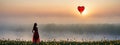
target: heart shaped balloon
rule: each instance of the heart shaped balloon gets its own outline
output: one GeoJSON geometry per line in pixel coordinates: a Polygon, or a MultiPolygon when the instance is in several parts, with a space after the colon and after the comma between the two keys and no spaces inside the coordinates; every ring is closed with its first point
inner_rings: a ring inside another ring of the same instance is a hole
{"type": "Polygon", "coordinates": [[[78,10],[81,14],[84,10],[86,8],[83,6],[78,6],[78,10]]]}

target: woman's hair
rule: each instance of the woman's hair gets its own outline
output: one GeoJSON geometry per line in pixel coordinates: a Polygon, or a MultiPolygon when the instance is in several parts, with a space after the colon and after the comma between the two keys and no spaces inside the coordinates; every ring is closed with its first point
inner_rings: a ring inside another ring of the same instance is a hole
{"type": "Polygon", "coordinates": [[[37,25],[37,23],[34,23],[33,29],[34,31],[37,25]]]}

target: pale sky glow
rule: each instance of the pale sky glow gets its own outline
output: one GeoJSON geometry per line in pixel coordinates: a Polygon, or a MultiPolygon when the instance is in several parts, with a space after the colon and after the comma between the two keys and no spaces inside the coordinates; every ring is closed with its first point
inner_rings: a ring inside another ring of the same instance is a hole
{"type": "Polygon", "coordinates": [[[4,20],[4,21],[11,22],[7,20],[15,21],[13,20],[15,19],[8,19],[13,17],[15,16],[19,18],[15,18],[16,20],[20,18],[21,18],[22,21],[19,22],[23,22],[24,19],[24,21],[27,20],[31,20],[28,22],[35,22],[34,20],[38,20],[36,22],[38,22],[42,24],[43,23],[69,23],[67,22],[74,23],[99,23],[97,22],[104,23],[120,23],[119,19],[120,15],[120,5],[119,7],[120,3],[119,4],[120,0],[0,0],[0,16],[4,16],[5,17],[0,19],[3,20],[5,18],[9,18],[4,20]],[[81,15],[77,9],[77,6],[82,6],[80,5],[85,6],[85,12],[84,10],[82,17],[81,15]],[[34,18],[37,16],[41,18],[36,18],[38,19],[34,18]],[[6,17],[7,16],[9,17],[6,17]],[[19,17],[20,16],[22,17],[19,17]],[[27,17],[24,17],[25,16],[27,17]]]}

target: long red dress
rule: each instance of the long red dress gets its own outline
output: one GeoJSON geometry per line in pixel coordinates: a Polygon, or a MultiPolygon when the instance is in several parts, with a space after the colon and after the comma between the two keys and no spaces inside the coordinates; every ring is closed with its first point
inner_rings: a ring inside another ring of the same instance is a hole
{"type": "Polygon", "coordinates": [[[35,27],[32,29],[34,30],[33,39],[33,43],[39,43],[40,41],[39,36],[38,29],[39,28],[35,27]]]}

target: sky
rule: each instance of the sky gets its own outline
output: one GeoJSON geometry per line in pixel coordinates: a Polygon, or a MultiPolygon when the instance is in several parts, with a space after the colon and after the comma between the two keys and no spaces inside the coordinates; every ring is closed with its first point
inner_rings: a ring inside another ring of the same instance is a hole
{"type": "Polygon", "coordinates": [[[40,24],[46,24],[50,23],[61,24],[73,24],[88,23],[94,23],[92,24],[101,23],[113,23],[111,24],[116,23],[114,24],[120,23],[120,18],[119,20],[120,14],[120,0],[0,0],[0,22],[3,23],[21,24],[31,24],[35,22],[36,22],[40,24]],[[85,11],[83,13],[85,14],[80,14],[80,13],[77,9],[78,6],[85,6],[85,11]]]}

